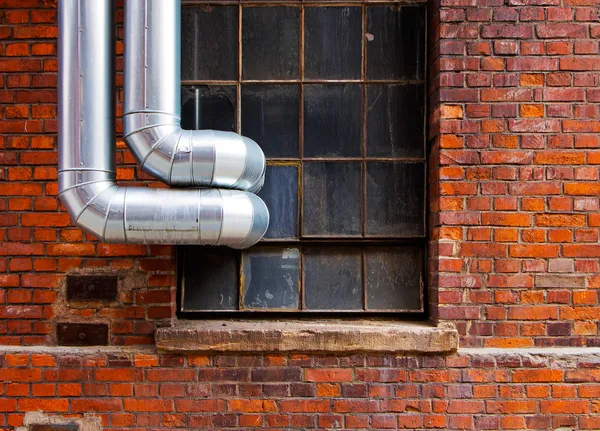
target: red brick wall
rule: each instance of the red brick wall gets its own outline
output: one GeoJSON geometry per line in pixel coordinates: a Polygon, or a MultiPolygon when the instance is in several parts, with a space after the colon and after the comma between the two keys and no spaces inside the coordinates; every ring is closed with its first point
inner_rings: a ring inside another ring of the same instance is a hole
{"type": "MultiPolygon", "coordinates": [[[[110,322],[111,345],[152,344],[154,321],[174,316],[174,248],[162,246],[136,246],[101,244],[74,227],[67,213],[61,208],[57,195],[56,117],[57,113],[56,0],[0,0],[0,87],[1,118],[0,127],[0,212],[0,344],[54,344],[55,321],[110,322]],[[116,303],[92,307],[64,307],[64,274],[71,271],[119,273],[121,277],[120,298],[116,303]]],[[[117,145],[118,177],[122,182],[135,181],[139,185],[150,182],[149,177],[138,169],[132,155],[120,141],[117,145]]],[[[122,54],[122,46],[119,42],[117,51],[122,54]]]]}
{"type": "MultiPolygon", "coordinates": [[[[598,174],[600,159],[600,69],[598,0],[436,0],[430,6],[430,207],[431,211],[430,312],[434,321],[455,323],[461,335],[461,347],[474,347],[447,357],[329,356],[309,355],[273,356],[157,356],[152,347],[118,347],[152,343],[155,324],[175,316],[174,248],[100,244],[74,227],[58,203],[56,177],[56,0],[0,0],[0,344],[32,347],[0,347],[0,427],[21,426],[24,412],[38,410],[63,415],[97,412],[105,426],[115,429],[232,428],[304,429],[308,428],[383,429],[395,428],[500,429],[600,428],[599,351],[550,351],[542,355],[520,350],[502,353],[481,347],[598,346],[599,227],[598,174]],[[64,300],[65,272],[119,273],[120,299],[108,305],[67,306],[64,300]],[[56,321],[109,323],[111,347],[106,351],[54,348],[56,321]]],[[[118,142],[119,180],[154,185],[138,168],[124,144],[118,142]]]]}
{"type": "Polygon", "coordinates": [[[433,247],[431,291],[437,318],[455,322],[462,336],[462,345],[478,347],[600,346],[597,321],[600,317],[598,302],[600,247],[598,243],[599,212],[600,107],[599,5],[598,0],[442,0],[442,7],[434,11],[430,73],[433,110],[430,118],[433,140],[430,198],[433,247]]]}
{"type": "Polygon", "coordinates": [[[298,429],[451,429],[456,430],[537,429],[598,429],[600,425],[600,384],[587,382],[600,379],[597,357],[567,354],[556,361],[545,355],[522,356],[510,353],[479,355],[465,353],[450,357],[376,357],[354,356],[344,357],[292,355],[288,356],[157,356],[151,353],[95,353],[90,350],[79,354],[8,353],[0,358],[6,364],[0,371],[0,380],[11,380],[5,386],[0,408],[0,426],[20,426],[25,412],[42,409],[49,414],[69,415],[95,412],[109,429],[298,429]]]}

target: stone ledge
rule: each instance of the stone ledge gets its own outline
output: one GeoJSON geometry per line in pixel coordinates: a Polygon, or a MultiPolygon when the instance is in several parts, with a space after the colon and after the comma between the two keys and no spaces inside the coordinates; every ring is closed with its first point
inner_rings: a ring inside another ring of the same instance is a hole
{"type": "Polygon", "coordinates": [[[339,320],[293,321],[262,321],[248,320],[242,321],[208,320],[178,321],[173,327],[157,329],[155,336],[156,347],[160,351],[171,352],[308,352],[357,353],[361,352],[380,353],[449,354],[458,350],[458,332],[452,328],[433,327],[427,324],[373,320],[350,321],[343,323],[339,320]]]}

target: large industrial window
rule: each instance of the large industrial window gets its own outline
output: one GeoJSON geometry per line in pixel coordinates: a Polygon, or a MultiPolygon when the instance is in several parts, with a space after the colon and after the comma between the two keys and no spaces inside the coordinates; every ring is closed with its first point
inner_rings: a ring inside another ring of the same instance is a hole
{"type": "Polygon", "coordinates": [[[317,313],[332,312],[367,313],[423,312],[426,212],[425,66],[426,16],[425,4],[388,2],[384,3],[256,3],[246,0],[206,4],[195,1],[185,2],[182,15],[182,111],[184,128],[231,130],[250,137],[260,144],[269,160],[265,185],[260,194],[271,211],[271,225],[263,241],[245,252],[209,247],[183,247],[179,248],[179,312],[191,316],[217,312],[240,313],[273,312],[317,313]]]}

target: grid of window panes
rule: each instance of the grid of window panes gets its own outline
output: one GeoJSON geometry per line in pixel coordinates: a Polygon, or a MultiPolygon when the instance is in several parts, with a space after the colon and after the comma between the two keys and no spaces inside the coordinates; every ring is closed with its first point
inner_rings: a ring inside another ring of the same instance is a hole
{"type": "Polygon", "coordinates": [[[182,13],[182,125],[189,129],[213,129],[235,131],[258,141],[268,160],[265,186],[260,193],[271,214],[270,228],[260,244],[244,252],[208,247],[182,247],[180,312],[230,311],[355,312],[423,312],[423,273],[425,226],[425,101],[426,97],[425,66],[426,12],[424,3],[276,3],[226,2],[206,4],[185,1],[182,13]]]}

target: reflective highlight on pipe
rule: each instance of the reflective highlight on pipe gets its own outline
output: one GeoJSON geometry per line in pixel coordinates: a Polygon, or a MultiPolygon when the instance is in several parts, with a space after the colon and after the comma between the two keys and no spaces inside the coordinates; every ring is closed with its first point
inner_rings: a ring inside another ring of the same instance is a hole
{"type": "MultiPolygon", "coordinates": [[[[211,189],[160,189],[121,187],[116,184],[115,145],[115,103],[114,0],[59,0],[59,193],[62,202],[78,226],[103,241],[120,243],[225,245],[236,248],[246,248],[260,240],[268,228],[269,214],[264,202],[248,191],[211,189]]],[[[178,132],[179,88],[170,88],[153,90],[151,82],[148,87],[138,88],[139,81],[124,83],[129,101],[138,90],[147,92],[146,101],[151,108],[160,107],[168,110],[168,115],[131,112],[127,120],[132,126],[128,140],[138,142],[140,148],[150,148],[144,164],[156,171],[161,180],[167,173],[171,184],[190,185],[217,185],[254,191],[261,187],[264,176],[264,156],[256,144],[233,133],[223,135],[212,131],[193,133],[181,131],[171,154],[171,169],[159,170],[164,164],[159,155],[170,153],[151,150],[167,144],[168,137],[178,132]],[[228,147],[222,151],[213,149],[214,158],[199,157],[209,151],[215,139],[228,147]],[[157,138],[164,130],[171,131],[163,137],[157,138]],[[165,118],[170,119],[166,126],[161,125],[165,118]]],[[[156,21],[151,25],[160,27],[161,36],[179,34],[179,12],[172,8],[179,0],[148,0],[153,3],[170,4],[176,18],[165,14],[165,22],[156,21]]],[[[171,80],[180,84],[178,61],[173,70],[160,72],[155,76],[160,80],[171,80]]],[[[158,50],[155,61],[160,64],[163,52],[158,50]]],[[[130,47],[126,52],[126,62],[131,63],[127,58],[134,53],[130,47]]]]}
{"type": "Polygon", "coordinates": [[[175,186],[224,187],[257,192],[264,184],[265,159],[260,147],[252,140],[232,132],[216,131],[183,131],[180,126],[181,26],[181,0],[127,0],[125,7],[125,54],[124,75],[126,86],[124,96],[124,129],[125,141],[144,170],[165,183],[175,186]]]}

